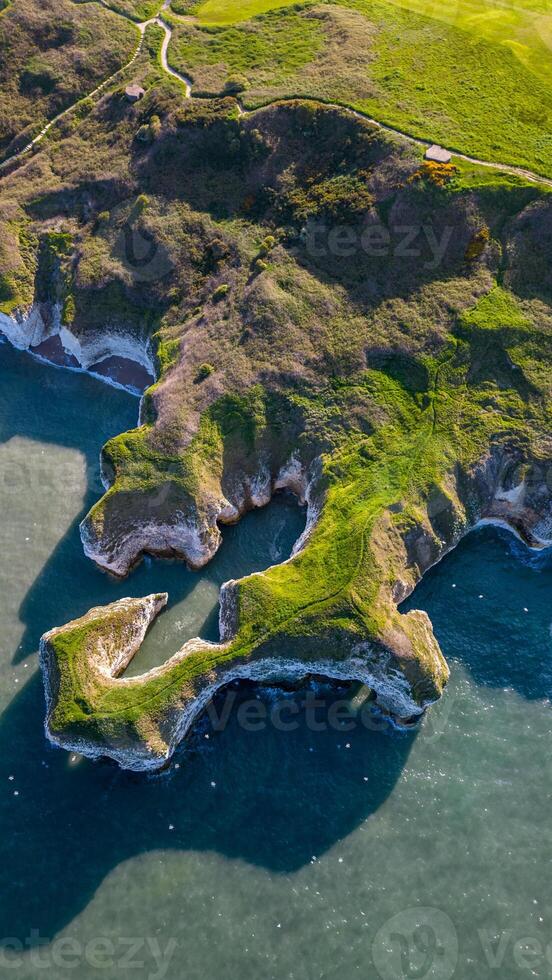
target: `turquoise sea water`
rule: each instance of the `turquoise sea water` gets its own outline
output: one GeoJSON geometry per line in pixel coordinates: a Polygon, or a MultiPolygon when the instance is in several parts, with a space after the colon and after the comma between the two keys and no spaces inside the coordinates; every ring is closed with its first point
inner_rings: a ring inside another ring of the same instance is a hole
{"type": "Polygon", "coordinates": [[[507,533],[490,528],[473,534],[428,575],[407,605],[427,609],[453,673],[447,693],[416,732],[394,734],[364,712],[345,731],[337,726],[331,707],[351,694],[322,686],[294,694],[243,687],[216,702],[217,716],[229,710],[222,731],[205,717],[168,772],[154,777],[122,772],[110,764],[93,764],[49,747],[43,737],[43,697],[35,650],[41,632],[117,596],[167,589],[173,604],[150,634],[139,659],[138,670],[162,661],[193,633],[216,638],[216,607],[219,582],[285,558],[302,527],[305,516],[284,497],[227,532],[220,554],[203,574],[187,572],[181,565],[147,561],[124,583],[113,583],[83,559],[77,523],[99,493],[98,452],[104,439],[136,423],[137,400],[91,379],[49,368],[0,345],[0,920],[0,977],[165,978],[172,980],[299,980],[367,978],[371,980],[549,977],[552,973],[551,818],[552,554],[532,554],[507,533]],[[269,720],[261,725],[244,724],[243,706],[257,703],[269,720]],[[321,701],[313,727],[307,697],[321,701]]]}

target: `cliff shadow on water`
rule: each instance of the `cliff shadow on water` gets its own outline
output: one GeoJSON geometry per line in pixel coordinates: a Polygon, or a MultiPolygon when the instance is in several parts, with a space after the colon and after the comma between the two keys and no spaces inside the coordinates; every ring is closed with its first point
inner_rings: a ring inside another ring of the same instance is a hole
{"type": "Polygon", "coordinates": [[[51,939],[87,906],[103,879],[123,861],[151,850],[214,851],[281,873],[292,873],[332,847],[381,806],[397,782],[415,737],[413,733],[392,736],[360,726],[347,735],[323,721],[329,707],[348,693],[325,687],[324,706],[313,730],[304,707],[305,692],[287,692],[281,724],[269,720],[256,731],[241,722],[240,708],[260,696],[270,716],[275,692],[246,686],[220,693],[216,706],[218,716],[230,709],[220,731],[204,716],[165,774],[154,777],[124,772],[107,763],[73,762],[67,753],[50,747],[43,736],[44,696],[36,659],[37,641],[44,630],[121,596],[168,590],[173,604],[154,627],[137,659],[143,669],[171,655],[190,634],[217,639],[216,606],[220,582],[285,559],[304,526],[305,512],[283,495],[266,509],[247,515],[236,527],[225,529],[222,549],[202,573],[189,572],[182,564],[147,561],[124,582],[113,582],[83,557],[77,524],[101,490],[98,475],[98,448],[109,436],[136,423],[137,400],[86,377],[51,369],[3,345],[0,349],[0,452],[13,442],[13,453],[0,457],[3,479],[16,485],[5,510],[18,522],[21,509],[26,513],[3,549],[7,632],[3,642],[5,710],[0,718],[0,785],[6,789],[0,800],[0,936],[27,939],[31,931],[51,939]],[[63,478],[77,480],[64,496],[56,466],[63,467],[63,478]],[[28,533],[25,520],[37,527],[35,543],[28,533]],[[21,567],[14,571],[14,552],[23,554],[21,567]],[[37,460],[46,467],[37,478],[37,460]],[[8,649],[11,635],[19,639],[8,649]]]}
{"type": "MultiPolygon", "coordinates": [[[[4,652],[3,713],[0,717],[0,828],[0,936],[27,939],[32,929],[50,940],[86,907],[107,874],[130,858],[153,851],[210,851],[282,874],[291,874],[322,855],[379,810],[394,791],[417,737],[424,739],[431,712],[420,732],[393,733],[382,724],[357,724],[349,731],[327,722],[332,705],[351,695],[345,690],[316,685],[301,691],[283,693],[245,685],[218,695],[215,714],[203,717],[167,772],[155,777],[124,772],[111,764],[76,760],[47,744],[43,734],[44,705],[42,685],[34,657],[38,638],[46,628],[80,614],[92,605],[161,589],[171,592],[173,607],[155,626],[145,659],[170,655],[191,629],[216,638],[216,593],[221,580],[285,558],[302,527],[304,515],[285,500],[249,516],[227,532],[221,552],[200,575],[179,565],[153,561],[142,566],[124,583],[113,583],[82,557],[77,522],[98,493],[98,448],[111,434],[135,423],[137,402],[117,391],[106,394],[101,412],[95,409],[99,382],[45,368],[24,355],[0,347],[0,367],[5,379],[0,391],[0,450],[13,436],[44,443],[46,453],[61,445],[84,455],[87,479],[71,499],[73,508],[46,558],[39,557],[27,591],[13,588],[24,637],[4,652]],[[269,720],[258,726],[244,725],[240,709],[260,698],[269,720]],[[325,702],[314,726],[304,703],[308,694],[325,702]],[[285,705],[278,725],[270,717],[275,704],[285,705]],[[10,661],[18,663],[16,688],[10,661]],[[275,554],[274,516],[279,530],[275,554]],[[219,731],[212,719],[225,718],[219,731]],[[91,411],[82,412],[88,394],[91,411]],[[23,670],[22,657],[35,672],[23,670]]],[[[471,535],[427,576],[403,608],[426,608],[448,660],[466,667],[479,685],[513,688],[526,699],[546,698],[551,694],[549,593],[552,582],[552,553],[533,554],[505,532],[487,528],[471,535]]],[[[48,523],[48,496],[32,485],[29,491],[37,523],[48,523]]],[[[14,555],[3,550],[8,586],[14,555]]]]}
{"type": "Polygon", "coordinates": [[[87,377],[46,366],[4,344],[0,346],[0,372],[5,381],[0,392],[0,448],[14,438],[36,446],[27,453],[24,445],[0,459],[0,496],[10,509],[18,509],[20,499],[34,516],[32,533],[21,529],[21,539],[10,543],[14,548],[33,544],[32,536],[44,540],[49,523],[64,525],[64,533],[52,536],[53,548],[41,565],[38,555],[33,555],[30,564],[38,562],[37,570],[18,609],[18,617],[25,628],[12,660],[16,665],[36,653],[42,632],[83,615],[93,606],[105,604],[127,596],[140,597],[159,590],[169,592],[169,609],[154,627],[130,669],[138,672],[166,659],[189,637],[199,635],[209,640],[218,640],[218,594],[222,582],[260,570],[287,558],[305,526],[306,512],[290,494],[278,494],[268,509],[250,514],[237,526],[224,529],[224,545],[209,566],[200,573],[189,570],[182,562],[154,561],[147,557],[126,580],[117,581],[100,571],[84,556],[78,524],[104,491],[100,478],[99,449],[110,437],[137,425],[138,399],[87,377]],[[50,519],[49,506],[55,506],[59,512],[50,519]],[[55,448],[73,451],[69,457],[55,448]]]}
{"type": "MultiPolygon", "coordinates": [[[[134,856],[151,851],[214,851],[232,859],[240,859],[279,874],[293,873],[324,853],[378,810],[391,793],[404,766],[416,734],[392,735],[359,729],[341,736],[334,728],[313,733],[299,713],[297,730],[281,732],[269,724],[260,732],[245,731],[238,720],[240,704],[253,696],[251,689],[238,690],[224,731],[213,731],[207,718],[200,722],[188,743],[177,752],[171,770],[156,777],[120,771],[111,763],[72,762],[68,753],[46,747],[42,728],[43,698],[41,679],[36,673],[0,719],[0,786],[18,785],[19,797],[8,794],[3,810],[0,846],[0,935],[27,938],[32,928],[51,939],[88,905],[103,880],[113,869],[134,856]]],[[[326,705],[344,694],[327,691],[326,705]]],[[[295,700],[301,710],[301,693],[288,696],[287,704],[295,700]]]]}

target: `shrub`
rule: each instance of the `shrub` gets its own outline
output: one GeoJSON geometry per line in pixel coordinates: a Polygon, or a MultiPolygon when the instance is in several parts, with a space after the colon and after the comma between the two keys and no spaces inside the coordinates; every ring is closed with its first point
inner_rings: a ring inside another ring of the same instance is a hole
{"type": "Polygon", "coordinates": [[[22,92],[29,94],[39,92],[46,94],[51,93],[59,84],[61,80],[54,67],[42,59],[38,55],[28,61],[26,68],[22,73],[20,77],[20,87],[22,92]]]}
{"type": "Polygon", "coordinates": [[[217,264],[222,260],[227,257],[229,250],[227,244],[220,238],[214,238],[208,244],[206,250],[206,254],[208,261],[208,266],[216,267],[217,264]]]}
{"type": "Polygon", "coordinates": [[[223,90],[224,94],[237,94],[245,90],[248,86],[248,81],[244,76],[237,74],[233,75],[230,75],[227,79],[223,90]]]}
{"type": "Polygon", "coordinates": [[[409,178],[409,182],[414,182],[420,180],[425,180],[441,188],[445,187],[456,175],[459,171],[457,167],[453,164],[447,163],[441,163],[430,161],[425,161],[418,170],[409,178]]]}
{"type": "Polygon", "coordinates": [[[149,121],[142,124],[136,134],[136,138],[143,142],[151,144],[159,137],[162,128],[160,116],[154,113],[149,120],[149,121]]]}
{"type": "Polygon", "coordinates": [[[74,298],[72,294],[68,294],[65,299],[62,312],[62,321],[64,325],[68,326],[72,324],[75,318],[76,310],[74,298]]]}
{"type": "Polygon", "coordinates": [[[143,124],[138,130],[136,134],[136,139],[141,142],[148,143],[153,142],[150,128],[149,124],[143,124]]]}
{"type": "Polygon", "coordinates": [[[261,244],[259,251],[259,256],[265,256],[275,247],[276,243],[276,237],[270,235],[265,238],[261,244]]]}
{"type": "Polygon", "coordinates": [[[152,137],[153,139],[157,139],[161,132],[161,120],[158,114],[152,115],[149,123],[152,137]]]}
{"type": "Polygon", "coordinates": [[[229,293],[230,287],[228,284],[221,284],[213,291],[213,301],[217,302],[221,300],[229,293]]]}
{"type": "Polygon", "coordinates": [[[196,374],[195,379],[196,383],[200,383],[214,373],[215,367],[211,364],[207,362],[201,364],[196,374]]]}
{"type": "Polygon", "coordinates": [[[110,219],[110,213],[107,209],[98,213],[94,225],[94,232],[98,231],[109,223],[110,219]]]}
{"type": "Polygon", "coordinates": [[[316,182],[312,181],[307,186],[294,189],[289,195],[289,201],[296,217],[301,220],[322,215],[334,220],[347,220],[363,214],[373,206],[373,198],[367,186],[365,173],[340,174],[316,182]]]}
{"type": "Polygon", "coordinates": [[[480,258],[488,244],[491,237],[489,228],[485,225],[473,236],[466,249],[465,254],[465,260],[468,262],[473,262],[480,258]]]}
{"type": "Polygon", "coordinates": [[[12,300],[16,294],[16,289],[14,281],[5,274],[0,274],[0,303],[12,300]]]}
{"type": "Polygon", "coordinates": [[[140,194],[137,198],[135,208],[137,213],[142,214],[148,206],[149,202],[148,196],[144,194],[140,194]]]}

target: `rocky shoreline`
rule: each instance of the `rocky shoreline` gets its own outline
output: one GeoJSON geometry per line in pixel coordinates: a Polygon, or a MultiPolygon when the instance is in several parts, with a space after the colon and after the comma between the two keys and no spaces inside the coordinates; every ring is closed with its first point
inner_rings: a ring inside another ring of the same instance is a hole
{"type": "Polygon", "coordinates": [[[164,664],[147,672],[127,679],[121,676],[141,646],[146,633],[168,601],[168,594],[155,594],[139,599],[126,598],[107,606],[94,609],[72,624],[49,631],[40,640],[40,663],[44,679],[46,706],[45,733],[51,744],[92,759],[108,757],[122,768],[134,771],[155,772],[165,768],[178,746],[186,737],[217,693],[236,681],[290,685],[299,685],[312,675],[338,682],[358,682],[372,693],[379,709],[399,728],[410,726],[423,717],[426,710],[414,701],[405,678],[382,659],[368,667],[366,653],[361,643],[348,660],[338,664],[329,659],[307,662],[289,657],[268,658],[214,671],[195,693],[193,698],[182,704],[178,716],[173,719],[170,736],[162,751],[155,751],[149,743],[140,740],[124,745],[101,745],[95,741],[69,735],[60,736],[55,727],[55,712],[62,680],[56,650],[56,641],[72,628],[91,628],[98,638],[88,662],[89,669],[108,683],[116,679],[120,686],[136,689],[146,681],[164,680],[176,665],[198,651],[220,651],[232,643],[227,629],[230,622],[235,622],[235,614],[228,610],[235,602],[235,582],[224,583],[221,592],[220,621],[221,644],[215,644],[196,638],[190,640],[164,664]],[[111,617],[120,613],[132,615],[121,644],[114,650],[109,647],[110,631],[105,628],[111,617]]]}
{"type": "MultiPolygon", "coordinates": [[[[257,638],[254,657],[239,655],[239,637],[243,624],[242,581],[225,582],[220,593],[220,644],[192,639],[161,666],[129,680],[120,676],[139,648],[147,628],[167,602],[166,595],[127,600],[91,611],[82,619],[47,633],[41,641],[41,657],[47,694],[46,733],[51,742],[93,758],[108,756],[126,769],[152,771],[163,767],[215,694],[230,683],[240,679],[266,683],[297,682],[313,674],[341,681],[359,681],[372,691],[377,706],[399,725],[412,724],[441,693],[437,688],[432,696],[420,694],[427,686],[427,667],[414,677],[402,661],[404,641],[389,628],[386,648],[372,640],[348,639],[343,654],[332,658],[332,647],[341,645],[337,632],[329,647],[322,641],[302,657],[296,645],[293,656],[286,655],[284,639],[273,649],[270,639],[257,638]],[[86,678],[86,686],[98,684],[105,693],[115,689],[145,696],[147,691],[174,684],[174,696],[161,712],[156,708],[148,737],[120,733],[116,738],[95,732],[90,739],[58,725],[59,693],[67,668],[63,652],[66,638],[82,632],[77,654],[79,675],[86,678]],[[110,650],[121,609],[128,620],[124,625],[122,645],[113,654],[110,650]],[[211,662],[211,668],[186,679],[186,667],[199,657],[211,662]]],[[[403,575],[398,575],[391,589],[393,603],[399,605],[413,590],[421,577],[457,545],[466,534],[482,524],[491,523],[509,528],[531,547],[542,548],[552,544],[552,497],[546,481],[538,477],[538,463],[521,466],[525,476],[516,483],[521,461],[510,455],[491,453],[468,473],[459,473],[449,479],[447,497],[427,504],[426,519],[397,541],[394,529],[387,525],[386,548],[392,552],[403,549],[403,575]],[[439,523],[443,533],[438,543],[430,528],[439,523]]],[[[233,505],[236,514],[253,505],[263,506],[277,487],[292,489],[310,507],[308,524],[288,562],[292,562],[307,545],[323,502],[314,491],[316,481],[292,461],[273,483],[258,480],[255,494],[233,505]]],[[[407,621],[415,622],[418,639],[437,662],[440,654],[428,616],[418,611],[400,617],[405,629],[407,621]]],[[[250,576],[247,582],[270,575],[273,569],[250,576]]],[[[200,558],[203,564],[212,556],[204,550],[200,558]]],[[[181,557],[191,558],[188,550],[181,557]]]]}
{"type": "Polygon", "coordinates": [[[35,304],[29,311],[11,316],[0,313],[0,342],[7,342],[19,350],[25,351],[51,366],[88,374],[106,383],[139,397],[155,382],[155,365],[147,345],[142,344],[126,331],[107,331],[97,338],[80,338],[61,322],[59,308],[43,310],[35,304]]]}
{"type": "MultiPolygon", "coordinates": [[[[127,534],[120,527],[115,540],[107,540],[98,533],[98,528],[89,514],[82,522],[80,531],[84,554],[100,568],[116,578],[124,579],[139,564],[145,554],[160,558],[176,559],[186,562],[189,567],[198,570],[208,564],[217,552],[222,540],[220,527],[235,524],[249,511],[267,505],[276,491],[288,490],[297,498],[299,505],[307,505],[307,518],[305,530],[294,548],[292,558],[304,546],[320,512],[321,502],[316,493],[316,476],[320,474],[318,462],[308,471],[294,455],[289,462],[273,478],[268,469],[263,469],[255,479],[248,479],[244,476],[231,496],[221,495],[213,499],[208,514],[202,516],[179,513],[170,516],[172,520],[162,523],[154,519],[141,521],[131,527],[127,534]]],[[[113,480],[106,475],[106,468],[102,465],[102,479],[107,492],[113,484],[113,480]]]]}

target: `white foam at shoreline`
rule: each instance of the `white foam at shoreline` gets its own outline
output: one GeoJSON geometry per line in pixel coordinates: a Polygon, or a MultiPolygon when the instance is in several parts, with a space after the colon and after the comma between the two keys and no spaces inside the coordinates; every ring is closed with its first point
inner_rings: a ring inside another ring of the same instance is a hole
{"type": "Polygon", "coordinates": [[[117,358],[142,367],[150,375],[152,385],[156,378],[156,373],[153,358],[149,349],[149,343],[142,343],[131,335],[122,331],[112,331],[92,339],[87,343],[83,343],[66,327],[60,323],[58,309],[53,311],[54,329],[48,329],[40,312],[37,307],[33,307],[26,317],[14,318],[0,313],[0,342],[7,342],[16,349],[28,353],[37,360],[51,367],[88,375],[113,387],[140,398],[143,396],[144,390],[130,384],[125,384],[109,375],[91,370],[93,366],[99,365],[111,358],[117,358]],[[62,364],[43,355],[35,349],[46,341],[58,336],[64,352],[78,361],[78,365],[62,364]]]}

